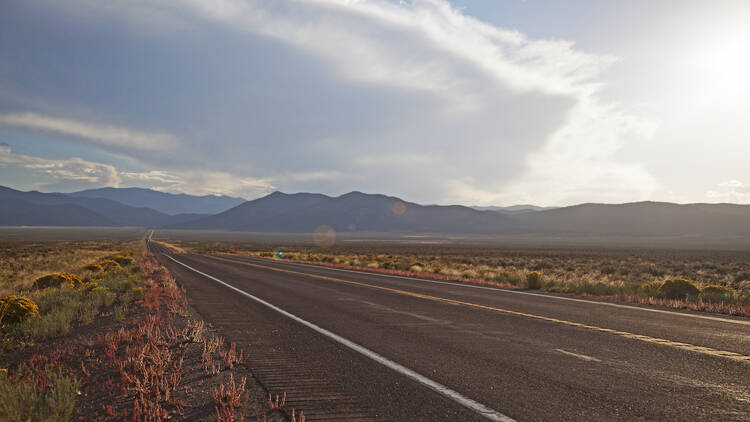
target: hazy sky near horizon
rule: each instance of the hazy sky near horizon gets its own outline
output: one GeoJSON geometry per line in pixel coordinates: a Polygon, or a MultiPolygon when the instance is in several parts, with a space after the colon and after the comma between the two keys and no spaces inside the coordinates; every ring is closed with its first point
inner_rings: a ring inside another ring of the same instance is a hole
{"type": "Polygon", "coordinates": [[[354,190],[393,195],[421,203],[484,205],[536,204],[543,205],[647,200],[750,203],[750,1],[634,1],[621,2],[537,0],[297,0],[35,1],[5,0],[0,7],[0,184],[23,190],[68,191],[105,186],[143,186],[171,192],[228,194],[252,199],[275,190],[323,192],[334,196],[354,190]]]}

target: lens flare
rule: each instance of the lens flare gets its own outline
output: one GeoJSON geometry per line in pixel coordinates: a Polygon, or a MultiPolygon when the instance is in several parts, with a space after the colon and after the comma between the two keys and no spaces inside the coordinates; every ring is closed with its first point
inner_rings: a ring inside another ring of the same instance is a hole
{"type": "Polygon", "coordinates": [[[391,205],[391,210],[394,214],[398,215],[402,215],[406,212],[406,207],[404,203],[400,201],[397,201],[391,205]]]}
{"type": "Polygon", "coordinates": [[[336,238],[336,234],[335,230],[328,226],[320,226],[313,232],[313,239],[315,244],[320,247],[327,248],[332,246],[335,242],[336,238]]]}

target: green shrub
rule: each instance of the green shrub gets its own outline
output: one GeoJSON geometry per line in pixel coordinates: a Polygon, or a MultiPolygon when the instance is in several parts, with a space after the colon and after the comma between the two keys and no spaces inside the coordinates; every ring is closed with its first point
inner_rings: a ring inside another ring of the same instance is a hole
{"type": "Polygon", "coordinates": [[[394,269],[402,271],[407,271],[410,265],[409,261],[401,260],[397,260],[399,261],[394,261],[395,267],[394,269]]]}
{"type": "Polygon", "coordinates": [[[552,280],[548,280],[545,282],[544,289],[546,291],[560,293],[565,292],[568,287],[568,286],[565,282],[552,280]]]}
{"type": "Polygon", "coordinates": [[[82,283],[79,287],[79,289],[87,291],[90,291],[99,286],[99,283],[95,281],[89,281],[82,283]]]}
{"type": "Polygon", "coordinates": [[[77,287],[82,283],[81,279],[76,275],[71,273],[56,273],[41,277],[34,282],[33,287],[35,289],[41,289],[53,287],[77,287]]]}
{"type": "Polygon", "coordinates": [[[50,372],[43,375],[26,377],[19,379],[0,373],[0,420],[11,422],[45,422],[68,421],[72,415],[79,386],[78,381],[74,378],[50,372]]]}
{"type": "Polygon", "coordinates": [[[26,321],[31,319],[40,317],[38,305],[27,297],[11,295],[0,298],[0,325],[4,322],[14,324],[26,321]]]}
{"type": "Polygon", "coordinates": [[[116,294],[112,292],[107,288],[102,286],[98,286],[90,291],[85,301],[91,302],[95,304],[97,308],[103,306],[111,306],[116,298],[116,294]]]}
{"type": "Polygon", "coordinates": [[[132,292],[134,297],[139,299],[143,297],[145,292],[143,287],[135,287],[131,290],[132,292]]]}
{"type": "Polygon", "coordinates": [[[382,263],[381,263],[380,267],[384,269],[397,269],[397,263],[392,261],[386,261],[382,263]]]}
{"type": "Polygon", "coordinates": [[[649,281],[651,282],[646,282],[641,285],[641,292],[645,295],[649,297],[657,297],[660,295],[660,291],[663,283],[659,281],[649,281]]]}
{"type": "Polygon", "coordinates": [[[750,280],[745,280],[736,284],[736,288],[740,295],[746,296],[750,299],[750,280]]]}
{"type": "Polygon", "coordinates": [[[16,331],[17,335],[26,336],[36,339],[45,339],[67,334],[70,330],[72,322],[75,320],[77,311],[76,308],[63,308],[38,318],[32,319],[25,322],[16,327],[16,331]]]}
{"type": "Polygon", "coordinates": [[[21,336],[26,336],[34,338],[49,338],[69,333],[71,324],[75,319],[78,312],[79,305],[87,294],[86,290],[76,289],[50,289],[42,292],[34,298],[38,306],[41,317],[32,319],[24,322],[16,327],[17,334],[21,336]]]}
{"type": "Polygon", "coordinates": [[[128,266],[132,265],[136,262],[134,258],[130,256],[129,256],[118,255],[111,258],[112,261],[116,262],[122,266],[128,266]]]}
{"type": "Polygon", "coordinates": [[[723,286],[717,285],[711,285],[701,288],[699,296],[704,302],[730,302],[734,297],[734,292],[730,289],[723,286]]]}
{"type": "Polygon", "coordinates": [[[673,279],[665,281],[659,289],[660,294],[669,299],[680,299],[684,300],[696,297],[699,293],[699,289],[691,281],[684,279],[673,279]]]}
{"type": "Polygon", "coordinates": [[[461,272],[461,276],[462,278],[471,279],[477,278],[478,276],[477,272],[472,270],[465,270],[461,272]]]}
{"type": "Polygon", "coordinates": [[[131,290],[140,284],[138,279],[133,277],[127,278],[122,277],[118,277],[112,279],[106,280],[103,284],[107,286],[110,290],[122,292],[126,292],[131,290]]]}
{"type": "Polygon", "coordinates": [[[119,322],[125,319],[125,310],[126,306],[124,305],[116,305],[114,308],[113,313],[113,317],[115,321],[119,322]]]}
{"type": "Polygon", "coordinates": [[[523,284],[522,278],[519,274],[508,271],[502,271],[495,276],[495,280],[502,283],[507,283],[516,286],[523,284]]]}
{"type": "Polygon", "coordinates": [[[532,271],[526,275],[526,282],[529,289],[537,290],[542,288],[544,284],[544,279],[541,273],[536,271],[532,271]]]}
{"type": "Polygon", "coordinates": [[[587,283],[587,288],[586,293],[597,296],[606,296],[614,294],[615,290],[614,286],[609,285],[602,282],[598,282],[596,283],[587,283]]]}
{"type": "Polygon", "coordinates": [[[85,325],[91,324],[99,313],[99,309],[104,306],[105,307],[111,306],[114,302],[116,298],[116,294],[110,291],[106,287],[98,286],[91,290],[85,297],[78,307],[78,312],[77,317],[79,321],[85,325]]]}

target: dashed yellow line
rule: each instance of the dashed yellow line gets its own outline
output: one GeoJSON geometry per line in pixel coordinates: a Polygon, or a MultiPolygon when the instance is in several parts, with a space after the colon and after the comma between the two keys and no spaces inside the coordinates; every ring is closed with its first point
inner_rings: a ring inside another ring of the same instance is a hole
{"type": "Polygon", "coordinates": [[[607,328],[550,317],[468,302],[418,293],[382,286],[315,274],[312,274],[230,259],[212,256],[210,258],[263,269],[325,280],[334,282],[360,286],[433,301],[448,303],[505,314],[546,321],[563,325],[577,327],[611,334],[627,338],[666,346],[682,350],[729,359],[750,364],[750,356],[734,352],[721,350],[679,342],[607,328]]]}

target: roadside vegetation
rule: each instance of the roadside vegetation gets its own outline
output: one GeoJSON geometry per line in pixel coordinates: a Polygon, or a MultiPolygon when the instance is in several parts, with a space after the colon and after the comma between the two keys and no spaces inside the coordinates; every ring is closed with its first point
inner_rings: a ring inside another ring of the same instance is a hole
{"type": "Polygon", "coordinates": [[[150,421],[181,420],[221,421],[260,420],[278,421],[286,419],[286,410],[266,399],[266,392],[255,382],[244,363],[244,353],[233,343],[227,341],[190,311],[185,295],[169,272],[151,255],[146,253],[143,242],[52,242],[46,243],[14,243],[0,247],[1,265],[4,277],[0,299],[0,420],[12,422],[85,420],[115,420],[150,421]]]}
{"type": "Polygon", "coordinates": [[[182,242],[170,239],[184,249],[200,253],[236,253],[340,267],[354,267],[361,270],[513,288],[525,288],[558,293],[595,297],[615,301],[656,305],[735,315],[750,316],[750,252],[732,251],[702,251],[654,249],[574,249],[510,248],[476,246],[373,244],[324,248],[301,244],[293,244],[273,249],[266,243],[228,242],[182,242]]]}

